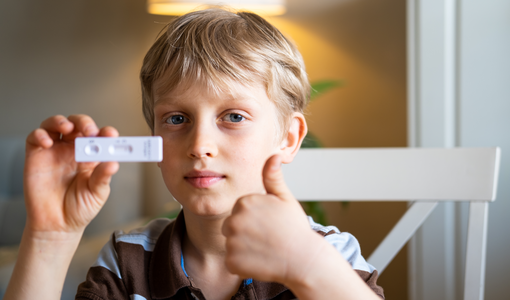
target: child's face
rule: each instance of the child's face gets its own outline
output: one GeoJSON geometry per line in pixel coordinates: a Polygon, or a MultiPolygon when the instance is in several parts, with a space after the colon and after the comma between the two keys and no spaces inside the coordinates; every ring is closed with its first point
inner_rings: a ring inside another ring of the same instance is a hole
{"type": "Polygon", "coordinates": [[[177,89],[165,94],[156,96],[154,134],[163,137],[163,161],[159,164],[166,185],[172,194],[187,210],[197,215],[222,217],[229,215],[232,208],[238,198],[248,194],[265,192],[262,181],[262,170],[267,158],[281,150],[276,140],[278,125],[274,103],[268,98],[264,86],[248,87],[233,82],[232,87],[236,95],[224,94],[218,96],[208,92],[206,88],[200,85],[195,85],[185,91],[177,89]]]}

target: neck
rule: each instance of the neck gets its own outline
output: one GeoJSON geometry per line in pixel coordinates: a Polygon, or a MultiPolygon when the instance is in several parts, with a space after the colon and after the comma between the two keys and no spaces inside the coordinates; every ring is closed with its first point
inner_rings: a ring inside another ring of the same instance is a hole
{"type": "Polygon", "coordinates": [[[226,239],[222,232],[222,226],[224,221],[227,216],[219,217],[205,217],[197,216],[191,213],[184,208],[183,211],[185,219],[186,229],[186,234],[183,240],[183,253],[191,256],[204,262],[209,261],[212,259],[220,259],[223,261],[226,251],[226,239]]]}
{"type": "Polygon", "coordinates": [[[185,268],[189,276],[193,279],[193,283],[206,295],[208,299],[230,299],[237,291],[242,280],[239,276],[231,273],[226,268],[225,262],[226,248],[226,239],[221,230],[225,219],[228,215],[210,218],[198,216],[188,211],[184,207],[183,211],[186,227],[186,233],[183,238],[182,243],[182,250],[185,268]],[[224,288],[218,290],[218,286],[223,286],[224,288]]]}

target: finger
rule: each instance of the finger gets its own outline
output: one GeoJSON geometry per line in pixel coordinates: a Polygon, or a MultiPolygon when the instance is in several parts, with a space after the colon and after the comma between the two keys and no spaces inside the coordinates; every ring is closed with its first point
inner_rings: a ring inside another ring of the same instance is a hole
{"type": "Polygon", "coordinates": [[[222,227],[222,234],[226,237],[230,236],[232,234],[231,223],[231,217],[227,217],[224,221],[222,227]]]}
{"type": "Polygon", "coordinates": [[[68,119],[61,115],[57,115],[49,118],[45,120],[41,123],[40,128],[46,130],[49,136],[54,140],[59,140],[62,133],[63,135],[68,134],[72,132],[74,128],[74,126],[68,119]]]}
{"type": "Polygon", "coordinates": [[[234,214],[230,215],[232,216],[227,217],[223,223],[222,228],[222,234],[227,237],[240,234],[243,230],[243,226],[242,225],[244,220],[240,220],[241,216],[234,214]]]}
{"type": "Polygon", "coordinates": [[[111,177],[117,172],[119,168],[119,164],[116,162],[106,162],[98,164],[94,170],[91,175],[89,179],[89,188],[92,193],[102,199],[106,199],[108,197],[110,190],[110,185],[111,177]]]}
{"type": "Polygon", "coordinates": [[[93,119],[90,116],[86,115],[81,114],[77,115],[69,115],[68,120],[75,124],[75,129],[74,131],[79,134],[80,133],[84,135],[82,136],[91,137],[96,136],[99,134],[99,130],[93,119]]]}
{"type": "Polygon", "coordinates": [[[288,188],[285,182],[281,168],[281,157],[278,155],[274,155],[267,160],[263,170],[263,181],[265,189],[268,194],[272,194],[283,200],[290,200],[294,199],[293,195],[288,188]]]}
{"type": "Polygon", "coordinates": [[[26,141],[27,145],[27,149],[29,147],[39,148],[40,147],[45,148],[49,148],[53,145],[53,141],[52,139],[46,130],[39,128],[30,133],[27,137],[26,141]]]}
{"type": "Polygon", "coordinates": [[[114,127],[110,126],[106,126],[102,128],[101,128],[99,132],[98,136],[111,137],[118,137],[119,135],[119,133],[114,127]]]}
{"type": "MultiPolygon", "coordinates": [[[[115,128],[110,126],[107,126],[100,129],[98,136],[111,137],[118,137],[119,133],[118,132],[115,128]]],[[[79,170],[86,170],[93,169],[100,163],[96,162],[82,162],[78,164],[79,168],[79,170]]],[[[81,134],[74,137],[73,138],[77,137],[82,136],[81,134]]]]}
{"type": "MultiPolygon", "coordinates": [[[[118,131],[113,127],[109,126],[107,126],[100,129],[99,130],[99,134],[98,132],[97,136],[106,137],[118,137],[119,135],[118,131]]],[[[73,142],[77,137],[82,137],[85,135],[81,132],[74,132],[70,134],[62,137],[62,140],[69,142],[73,142]]]]}

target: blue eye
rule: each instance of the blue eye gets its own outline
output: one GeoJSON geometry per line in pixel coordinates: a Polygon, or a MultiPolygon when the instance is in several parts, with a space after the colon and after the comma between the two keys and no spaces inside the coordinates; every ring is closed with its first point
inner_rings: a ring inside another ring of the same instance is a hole
{"type": "Polygon", "coordinates": [[[187,118],[182,115],[174,115],[165,120],[167,123],[176,125],[181,124],[185,122],[187,118]]]}
{"type": "Polygon", "coordinates": [[[229,114],[229,118],[231,122],[240,122],[244,120],[246,118],[239,114],[231,113],[233,114],[229,114]]]}

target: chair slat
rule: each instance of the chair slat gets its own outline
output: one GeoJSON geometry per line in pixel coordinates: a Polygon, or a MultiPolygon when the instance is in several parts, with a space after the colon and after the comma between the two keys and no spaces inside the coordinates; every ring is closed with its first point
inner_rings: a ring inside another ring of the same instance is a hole
{"type": "Polygon", "coordinates": [[[424,148],[322,148],[318,149],[301,149],[292,163],[282,166],[286,182],[296,198],[302,201],[334,201],[338,200],[361,201],[407,201],[411,200],[450,201],[468,201],[472,200],[493,201],[496,196],[497,170],[500,153],[499,148],[458,148],[446,149],[424,148]]]}
{"type": "Polygon", "coordinates": [[[379,245],[368,259],[368,262],[376,268],[380,275],[392,260],[423,223],[437,205],[437,202],[415,202],[406,212],[385,238],[379,245]]]}
{"type": "Polygon", "coordinates": [[[465,272],[464,289],[464,300],[483,300],[484,296],[485,270],[486,258],[486,251],[488,219],[488,202],[476,202],[474,201],[470,203],[469,219],[466,250],[465,272]]]}

